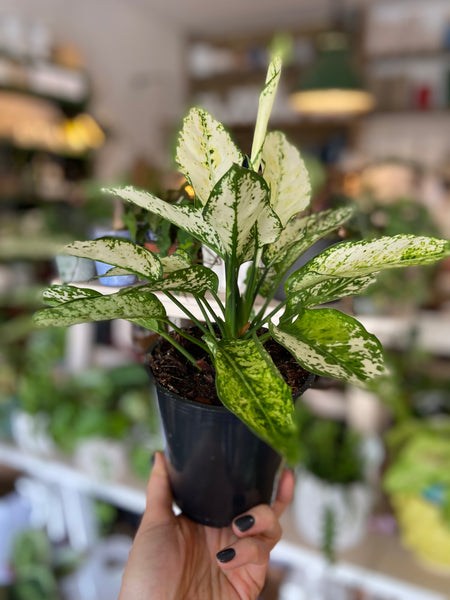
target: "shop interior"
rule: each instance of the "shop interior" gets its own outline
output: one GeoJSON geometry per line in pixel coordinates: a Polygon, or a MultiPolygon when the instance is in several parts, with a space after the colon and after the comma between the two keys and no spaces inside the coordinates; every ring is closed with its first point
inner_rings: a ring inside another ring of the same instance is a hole
{"type": "MultiPolygon", "coordinates": [[[[159,220],[140,221],[141,216],[101,188],[131,184],[155,194],[175,194],[185,185],[173,159],[176,135],[190,106],[201,106],[222,123],[245,154],[250,153],[259,95],[273,48],[281,49],[285,60],[268,130],[282,130],[301,152],[311,180],[313,212],[354,202],[358,210],[340,235],[354,240],[409,233],[450,239],[450,5],[448,0],[287,0],[211,3],[201,0],[105,0],[72,2],[53,0],[3,0],[0,10],[0,598],[22,600],[110,600],[118,595],[123,570],[144,506],[152,454],[163,446],[155,394],[142,363],[152,336],[123,319],[36,331],[31,315],[43,305],[42,292],[52,281],[75,282],[74,268],[58,251],[67,243],[126,231],[166,256],[180,242],[173,230],[159,220]],[[331,76],[344,73],[344,60],[356,77],[351,86],[368,101],[363,107],[333,100],[324,82],[325,104],[298,100],[337,45],[342,63],[333,65],[331,76]]],[[[366,295],[342,300],[342,307],[380,339],[399,386],[395,392],[375,393],[320,377],[301,399],[305,406],[304,461],[298,468],[295,499],[282,518],[283,536],[273,552],[262,600],[443,600],[450,597],[450,257],[433,265],[386,272],[366,295]],[[313,515],[321,491],[337,499],[331,534],[323,513],[313,515]],[[336,473],[353,471],[354,497],[336,473]]],[[[77,281],[97,281],[92,262],[77,281]]]]}

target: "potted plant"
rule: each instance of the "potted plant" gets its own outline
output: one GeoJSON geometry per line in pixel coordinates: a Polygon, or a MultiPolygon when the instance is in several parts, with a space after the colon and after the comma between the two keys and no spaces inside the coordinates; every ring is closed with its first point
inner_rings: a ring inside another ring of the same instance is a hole
{"type": "Polygon", "coordinates": [[[315,415],[303,402],[297,402],[296,415],[301,444],[300,471],[298,476],[294,501],[294,512],[298,530],[307,542],[321,548],[328,560],[334,562],[336,550],[344,550],[354,546],[362,539],[366,531],[366,525],[372,504],[372,491],[366,479],[366,463],[362,436],[343,422],[315,415]]]}
{"type": "MultiPolygon", "coordinates": [[[[281,71],[281,60],[276,56],[269,65],[267,79],[261,94],[250,157],[242,155],[223,126],[202,108],[193,108],[185,118],[176,149],[176,162],[195,192],[195,206],[174,206],[147,192],[130,187],[113,187],[107,191],[166,219],[214,251],[226,264],[226,295],[217,295],[217,276],[205,265],[191,263],[182,251],[163,258],[129,240],[114,238],[76,242],[64,248],[66,253],[97,259],[116,266],[108,274],[135,273],[140,283],[107,296],[93,290],[69,286],[53,286],[44,293],[50,307],[35,314],[37,326],[64,326],[82,322],[123,318],[158,332],[174,351],[162,353],[167,362],[177,349],[175,373],[186,372],[177,394],[167,388],[159,409],[178,425],[187,424],[187,406],[209,417],[199,416],[200,433],[189,428],[185,434],[166,431],[169,471],[177,503],[193,518],[221,526],[259,501],[270,501],[273,480],[262,495],[252,487],[263,471],[275,478],[282,456],[295,465],[300,455],[291,389],[270,353],[282,348],[297,367],[286,371],[303,374],[296,390],[301,392],[309,371],[364,386],[387,373],[380,342],[355,319],[333,308],[312,308],[341,298],[364,292],[382,269],[434,262],[450,254],[449,241],[405,235],[333,245],[288,277],[285,285],[286,298],[273,306],[270,301],[289,267],[315,242],[347,221],[354,211],[348,207],[307,215],[310,192],[309,177],[299,152],[281,132],[266,133],[269,117],[281,71]],[[181,418],[173,415],[171,405],[179,402],[184,384],[192,381],[192,372],[205,376],[209,389],[216,389],[222,406],[207,406],[193,400],[184,400],[181,418]],[[234,455],[238,439],[230,439],[232,426],[230,416],[274,449],[274,457],[257,448],[254,459],[246,448],[244,456],[234,455]],[[179,489],[193,479],[201,491],[189,490],[189,502],[196,496],[206,507],[220,504],[220,515],[213,518],[189,511],[179,489]],[[167,315],[165,307],[155,293],[159,291],[177,305],[197,329],[181,330],[167,315]],[[213,413],[227,414],[227,424],[214,430],[205,428],[213,413]],[[227,493],[222,486],[221,475],[238,483],[238,492],[227,493]],[[249,262],[246,290],[238,288],[239,271],[249,262]],[[183,293],[194,298],[202,318],[198,318],[184,302],[183,293]],[[205,437],[218,444],[216,450],[200,449],[195,443],[205,437]],[[219,481],[207,485],[204,480],[210,464],[219,481]],[[191,443],[191,451],[178,449],[183,439],[191,443]],[[203,470],[197,473],[188,466],[191,459],[203,470]],[[252,462],[263,455],[264,467],[252,462]],[[225,498],[232,507],[222,505],[225,498]],[[174,335],[165,330],[170,326],[174,335]]],[[[152,373],[159,370],[152,357],[152,373]]]]}

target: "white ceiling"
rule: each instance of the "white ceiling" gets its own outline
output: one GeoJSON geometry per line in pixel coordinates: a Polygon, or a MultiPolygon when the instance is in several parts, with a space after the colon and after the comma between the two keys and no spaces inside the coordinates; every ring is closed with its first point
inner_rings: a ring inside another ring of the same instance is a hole
{"type": "Polygon", "coordinates": [[[339,8],[368,4],[373,0],[132,0],[161,17],[168,19],[177,24],[188,33],[204,35],[208,33],[214,35],[261,31],[265,29],[273,29],[286,27],[302,29],[317,23],[323,23],[332,12],[339,8]]]}

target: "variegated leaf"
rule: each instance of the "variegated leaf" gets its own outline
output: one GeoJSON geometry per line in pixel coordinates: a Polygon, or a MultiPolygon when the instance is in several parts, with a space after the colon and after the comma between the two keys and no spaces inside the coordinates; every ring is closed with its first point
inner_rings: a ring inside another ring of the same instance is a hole
{"type": "Polygon", "coordinates": [[[145,318],[164,319],[166,315],[163,305],[153,293],[130,293],[124,294],[118,293],[74,300],[66,304],[59,305],[55,307],[41,310],[34,314],[35,324],[40,327],[59,326],[64,327],[80,323],[118,319],[128,319],[145,318]]]}
{"type": "Polygon", "coordinates": [[[98,239],[89,241],[78,241],[68,245],[64,249],[64,253],[90,259],[97,260],[121,269],[125,269],[129,272],[148,279],[157,279],[161,278],[163,273],[162,266],[158,257],[142,247],[137,245],[132,241],[127,239],[116,237],[103,237],[98,239]]]}
{"type": "Polygon", "coordinates": [[[150,212],[158,215],[166,219],[176,226],[192,235],[193,237],[212,249],[223,258],[224,254],[220,239],[214,230],[204,219],[201,210],[185,205],[174,205],[160,199],[148,192],[136,189],[131,186],[108,188],[107,192],[118,196],[150,212]]]}
{"type": "Polygon", "coordinates": [[[376,280],[376,275],[369,275],[360,277],[348,278],[333,277],[319,282],[311,286],[289,296],[285,314],[287,318],[297,315],[305,308],[310,308],[322,304],[335,301],[342,298],[359,295],[365,292],[376,280]]]}
{"type": "Polygon", "coordinates": [[[186,269],[179,270],[169,274],[162,280],[133,288],[133,290],[139,290],[140,292],[161,291],[174,291],[184,293],[190,293],[194,295],[204,295],[206,291],[211,290],[217,291],[218,285],[218,276],[210,269],[202,265],[194,265],[186,269]]]}
{"type": "Polygon", "coordinates": [[[355,207],[349,205],[332,210],[328,210],[312,214],[308,216],[295,219],[287,224],[276,241],[265,248],[263,258],[265,264],[281,264],[289,263],[290,267],[295,261],[301,255],[316,242],[325,236],[337,229],[352,217],[355,211],[355,207]]]}
{"type": "Polygon", "coordinates": [[[276,56],[270,63],[268,69],[264,87],[259,98],[259,104],[251,152],[251,163],[254,170],[258,171],[260,165],[262,150],[267,130],[268,123],[272,109],[275,96],[281,74],[282,62],[280,57],[276,56]]]}
{"type": "Polygon", "coordinates": [[[344,242],[329,248],[311,260],[303,267],[291,275],[286,282],[286,289],[289,294],[297,292],[332,276],[345,277],[361,276],[386,269],[429,264],[433,263],[450,255],[450,242],[441,239],[410,235],[398,235],[390,237],[385,236],[372,240],[366,240],[354,242],[344,242]]]}
{"type": "Polygon", "coordinates": [[[215,351],[216,385],[218,394],[222,402],[234,413],[256,434],[295,464],[298,450],[293,415],[293,403],[290,389],[282,378],[269,355],[259,341],[238,339],[230,341],[219,341],[215,351]]]}
{"type": "Polygon", "coordinates": [[[268,189],[263,179],[253,171],[237,165],[233,165],[220,181],[216,184],[206,205],[203,212],[205,220],[213,227],[220,237],[225,253],[229,256],[236,256],[237,261],[241,262],[245,259],[247,250],[254,238],[253,228],[258,223],[258,236],[260,243],[274,239],[278,234],[280,227],[279,220],[270,208],[268,197],[268,189]]]}
{"type": "Polygon", "coordinates": [[[183,127],[179,135],[176,151],[176,161],[181,171],[192,186],[201,205],[205,205],[214,186],[234,163],[242,164],[244,158],[221,123],[216,120],[206,111],[200,108],[192,108],[184,120],[183,127]]]}
{"type": "Polygon", "coordinates": [[[271,192],[270,197],[271,206],[279,217],[283,227],[296,215],[307,208],[310,202],[311,188],[308,172],[297,148],[288,142],[284,134],[280,132],[272,132],[267,134],[263,148],[261,160],[263,167],[263,177],[268,184],[271,192]]]}
{"type": "Polygon", "coordinates": [[[290,221],[282,231],[278,239],[274,243],[264,247],[263,258],[264,264],[269,265],[260,292],[264,296],[269,295],[280,283],[283,277],[300,256],[319,240],[336,229],[344,223],[354,214],[355,209],[352,205],[332,210],[324,211],[290,221]]]}
{"type": "Polygon", "coordinates": [[[182,250],[178,249],[175,253],[165,257],[161,257],[160,260],[162,264],[164,273],[166,274],[182,269],[187,268],[191,265],[191,261],[187,253],[182,250]]]}
{"type": "Polygon", "coordinates": [[[52,285],[52,286],[43,291],[43,298],[48,305],[54,306],[75,300],[85,298],[91,298],[102,295],[98,291],[87,288],[81,288],[70,285],[52,285]]]}
{"type": "Polygon", "coordinates": [[[278,326],[270,324],[270,331],[275,340],[287,349],[304,368],[318,375],[335,378],[362,387],[369,381],[388,374],[384,362],[382,346],[376,337],[368,332],[356,319],[333,309],[323,308],[324,309],[306,310],[292,323],[283,322],[278,326]]]}

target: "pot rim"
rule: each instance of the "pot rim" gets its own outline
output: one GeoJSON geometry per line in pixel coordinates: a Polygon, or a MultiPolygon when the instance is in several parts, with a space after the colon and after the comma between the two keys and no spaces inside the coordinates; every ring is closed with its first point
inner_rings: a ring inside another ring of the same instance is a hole
{"type": "MultiPolygon", "coordinates": [[[[161,390],[165,394],[186,404],[195,407],[215,412],[227,412],[234,415],[225,405],[216,405],[208,404],[189,399],[163,386],[156,378],[150,366],[149,365],[147,357],[151,354],[156,345],[161,342],[164,338],[160,337],[150,345],[145,354],[144,366],[148,373],[151,380],[157,389],[161,390]]],[[[293,397],[293,401],[304,393],[314,382],[318,375],[308,371],[308,376],[298,392],[293,397]]]]}

